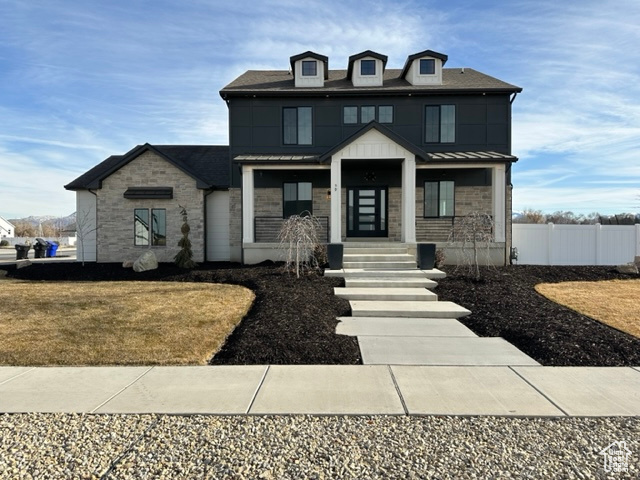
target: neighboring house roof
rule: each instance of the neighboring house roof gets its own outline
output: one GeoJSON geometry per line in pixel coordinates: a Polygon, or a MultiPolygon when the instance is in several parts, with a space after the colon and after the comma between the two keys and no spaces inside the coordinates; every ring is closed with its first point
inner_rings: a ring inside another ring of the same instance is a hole
{"type": "Polygon", "coordinates": [[[136,147],[124,155],[111,156],[65,186],[67,190],[99,189],[103,180],[145,152],[151,151],[157,154],[196,180],[198,189],[229,188],[229,146],[221,146],[153,145],[145,144],[136,147]]]}
{"type": "Polygon", "coordinates": [[[328,79],[322,87],[311,87],[307,88],[295,87],[293,74],[285,70],[271,71],[249,70],[223,88],[220,92],[221,97],[255,95],[276,96],[285,94],[289,96],[301,95],[305,96],[348,95],[369,95],[373,93],[396,94],[478,93],[516,93],[521,92],[522,88],[505,82],[470,68],[443,68],[443,79],[441,85],[412,85],[402,77],[403,69],[385,69],[383,86],[369,87],[354,87],[352,83],[347,77],[347,70],[330,70],[328,79]]]}

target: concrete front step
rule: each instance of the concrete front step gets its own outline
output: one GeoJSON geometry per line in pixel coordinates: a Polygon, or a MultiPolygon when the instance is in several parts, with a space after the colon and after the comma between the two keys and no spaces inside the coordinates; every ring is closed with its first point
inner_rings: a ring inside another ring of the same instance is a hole
{"type": "Polygon", "coordinates": [[[447,274],[437,269],[428,270],[410,269],[374,269],[356,268],[352,269],[344,268],[345,269],[333,270],[329,269],[325,270],[324,275],[330,277],[359,278],[375,279],[378,278],[413,279],[430,279],[445,278],[447,274]]]}
{"type": "Polygon", "coordinates": [[[375,254],[407,254],[407,247],[350,247],[345,244],[343,253],[344,255],[375,254]]]}
{"type": "Polygon", "coordinates": [[[437,301],[437,295],[424,288],[397,288],[383,287],[379,288],[367,287],[334,287],[334,294],[339,297],[349,300],[367,300],[390,301],[437,301]]]}
{"type": "Polygon", "coordinates": [[[402,317],[425,318],[459,318],[472,314],[469,310],[457,304],[447,301],[428,302],[420,301],[382,301],[360,300],[351,300],[350,303],[353,317],[402,317]]]}
{"type": "Polygon", "coordinates": [[[397,365],[448,365],[465,366],[469,365],[486,366],[510,365],[517,366],[527,366],[540,365],[536,361],[522,352],[502,338],[460,337],[399,337],[377,336],[359,336],[358,340],[364,365],[386,364],[397,365]]]}
{"type": "Polygon", "coordinates": [[[375,278],[371,279],[363,278],[353,278],[345,279],[345,286],[359,288],[368,287],[381,288],[385,287],[394,288],[424,288],[431,289],[437,287],[437,282],[426,278],[406,279],[405,278],[389,278],[375,278]]]}
{"type": "Polygon", "coordinates": [[[338,317],[339,322],[336,328],[336,334],[351,336],[379,336],[424,337],[477,337],[473,332],[457,320],[448,318],[403,318],[381,317],[338,317]]]}
{"type": "Polygon", "coordinates": [[[346,269],[408,269],[417,268],[416,260],[411,260],[403,261],[399,260],[397,261],[343,261],[343,267],[346,269]]]}
{"type": "Polygon", "coordinates": [[[387,262],[408,261],[415,262],[415,258],[405,252],[403,253],[389,253],[385,252],[381,254],[369,252],[361,254],[347,253],[345,252],[343,256],[343,261],[346,262],[387,262]]]}

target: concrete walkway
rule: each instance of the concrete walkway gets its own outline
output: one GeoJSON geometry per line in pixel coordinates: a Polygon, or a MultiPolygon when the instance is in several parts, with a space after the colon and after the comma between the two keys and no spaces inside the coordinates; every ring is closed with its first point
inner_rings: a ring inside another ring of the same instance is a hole
{"type": "Polygon", "coordinates": [[[325,271],[325,276],[340,276],[345,278],[345,287],[334,288],[334,294],[349,301],[352,317],[340,317],[336,330],[337,334],[356,336],[359,344],[363,365],[378,365],[523,366],[539,365],[536,361],[503,339],[499,338],[479,338],[456,319],[472,314],[469,310],[453,302],[439,301],[437,295],[430,290],[437,286],[436,280],[446,277],[445,273],[437,269],[426,270],[418,269],[415,258],[407,253],[407,249],[398,244],[380,245],[354,245],[345,244],[343,269],[325,271]]]}
{"type": "Polygon", "coordinates": [[[134,367],[0,367],[0,412],[69,412],[102,414],[125,413],[252,415],[275,414],[355,415],[487,415],[512,416],[640,416],[640,367],[609,367],[403,366],[399,365],[329,366],[260,366],[134,367]]]}

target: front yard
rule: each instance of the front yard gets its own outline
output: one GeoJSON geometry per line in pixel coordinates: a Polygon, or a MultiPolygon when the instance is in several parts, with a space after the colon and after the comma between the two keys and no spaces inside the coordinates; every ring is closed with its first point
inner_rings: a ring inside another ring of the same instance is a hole
{"type": "Polygon", "coordinates": [[[245,287],[202,283],[133,282],[30,282],[5,280],[0,283],[0,303],[3,307],[3,313],[0,317],[0,364],[5,365],[188,365],[205,364],[222,345],[229,334],[247,313],[255,295],[245,287]]]}
{"type": "MultiPolygon", "coordinates": [[[[126,337],[139,337],[138,348],[142,349],[148,338],[157,339],[155,332],[164,328],[163,335],[172,338],[175,349],[173,360],[139,361],[143,363],[198,364],[217,350],[218,336],[210,332],[206,324],[196,324],[210,308],[199,299],[176,304],[177,320],[165,324],[164,310],[181,299],[180,286],[217,288],[215,284],[241,285],[254,291],[255,300],[244,320],[234,329],[231,321],[228,331],[233,330],[222,347],[208,363],[217,364],[359,364],[361,360],[356,338],[335,335],[336,317],[350,315],[348,301],[333,296],[333,287],[342,285],[344,280],[312,274],[296,279],[294,275],[283,274],[281,266],[270,263],[254,266],[226,264],[206,264],[190,271],[181,270],[172,265],[162,265],[158,270],[136,274],[115,264],[89,264],[85,267],[72,263],[50,263],[9,271],[9,278],[31,280],[22,284],[24,295],[22,302],[28,308],[40,294],[58,287],[68,290],[74,285],[86,285],[73,280],[95,281],[110,293],[96,296],[96,303],[104,301],[118,284],[126,291],[150,282],[159,293],[155,302],[143,293],[134,305],[149,306],[151,315],[130,328],[121,340],[107,344],[102,329],[113,329],[96,315],[94,323],[71,319],[83,310],[79,304],[68,305],[61,311],[58,332],[65,332],[76,351],[84,350],[91,362],[71,357],[58,364],[119,364],[124,362],[126,337]],[[93,332],[94,340],[78,335],[82,331],[93,332]],[[187,354],[197,343],[199,352],[187,354]],[[194,335],[183,336],[191,328],[194,335]],[[194,309],[187,314],[187,304],[194,309]]],[[[562,267],[511,266],[482,269],[482,281],[476,282],[446,266],[447,276],[435,290],[441,300],[451,300],[471,310],[473,314],[460,320],[480,336],[501,336],[544,365],[589,366],[640,365],[640,339],[616,329],[548,299],[536,291],[536,285],[546,283],[620,281],[633,299],[640,297],[640,284],[629,276],[616,273],[611,267],[562,267]]],[[[37,322],[30,325],[13,315],[14,332],[22,322],[23,355],[38,354],[52,345],[47,336],[29,337],[28,330],[45,328],[37,322]]],[[[15,357],[15,347],[8,348],[4,338],[0,338],[0,364],[33,364],[15,357]]],[[[637,318],[637,301],[628,303],[631,313],[621,315],[626,318],[637,318]]],[[[597,303],[622,305],[611,297],[597,303]]],[[[5,332],[6,315],[0,316],[0,328],[5,332]]],[[[13,283],[9,280],[0,283],[0,289],[13,283]]],[[[40,322],[50,323],[45,314],[40,322]]],[[[14,334],[12,345],[20,343],[14,334]]],[[[231,301],[223,310],[233,306],[231,301]]],[[[213,293],[202,296],[216,297],[213,293]]]]}

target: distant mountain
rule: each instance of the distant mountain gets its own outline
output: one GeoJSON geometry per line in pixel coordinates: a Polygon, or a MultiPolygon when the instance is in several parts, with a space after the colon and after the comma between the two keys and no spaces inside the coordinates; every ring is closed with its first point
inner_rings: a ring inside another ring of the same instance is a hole
{"type": "Polygon", "coordinates": [[[36,227],[41,224],[44,225],[51,223],[54,223],[64,228],[76,222],[76,212],[64,217],[57,217],[48,215],[42,216],[31,216],[23,218],[17,219],[9,219],[8,221],[16,226],[16,223],[27,223],[32,225],[36,227]]]}

